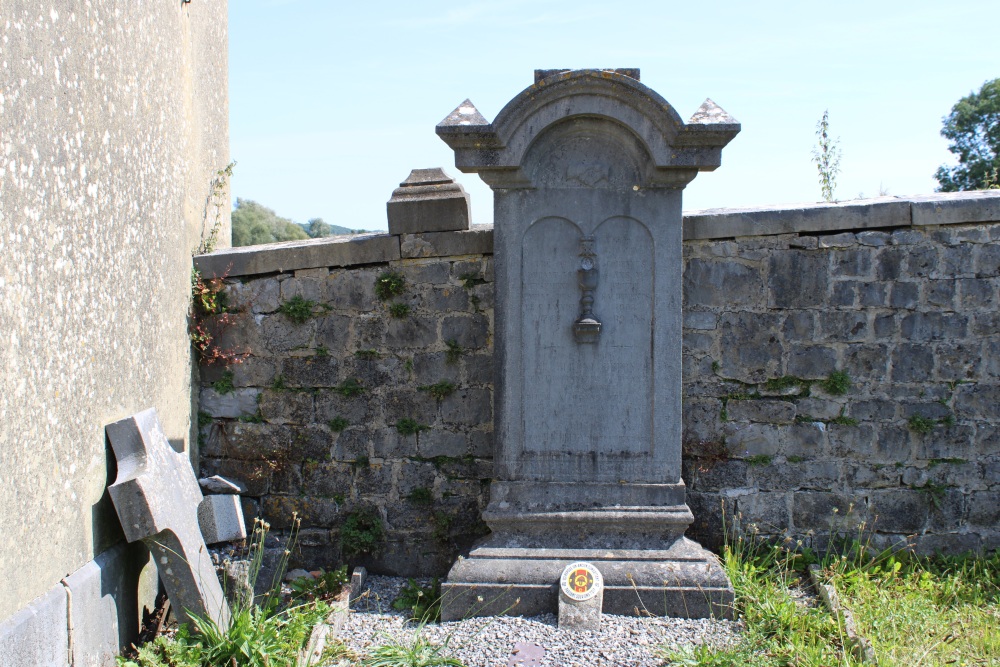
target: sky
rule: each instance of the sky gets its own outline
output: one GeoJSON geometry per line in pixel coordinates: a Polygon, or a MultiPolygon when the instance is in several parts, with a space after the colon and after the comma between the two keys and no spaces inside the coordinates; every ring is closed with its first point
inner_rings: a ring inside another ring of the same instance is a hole
{"type": "Polygon", "coordinates": [[[413,168],[442,167],[472,195],[472,223],[492,223],[492,194],[478,176],[457,171],[452,151],[435,135],[435,125],[468,97],[489,121],[532,81],[534,69],[639,67],[643,83],[662,95],[685,120],[709,97],[742,123],[742,131],[723,151],[719,170],[700,173],[684,192],[684,210],[812,202],[822,199],[813,155],[817,123],[826,109],[842,158],[835,199],[933,193],[937,166],[955,163],[940,132],[942,119],[959,99],[1000,75],[1000,51],[993,26],[998,0],[923,1],[737,2],[506,0],[499,2],[423,2],[312,0],[229,0],[230,154],[237,163],[232,180],[232,198],[252,199],[299,223],[315,218],[354,229],[386,230],[385,202],[413,168]]]}

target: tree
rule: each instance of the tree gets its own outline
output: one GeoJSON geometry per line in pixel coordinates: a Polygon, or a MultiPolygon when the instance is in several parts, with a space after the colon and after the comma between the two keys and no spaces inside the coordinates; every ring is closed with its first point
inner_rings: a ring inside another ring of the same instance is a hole
{"type": "Polygon", "coordinates": [[[951,142],[948,150],[958,158],[958,166],[940,166],[934,175],[939,183],[938,191],[947,192],[986,189],[1000,184],[1000,89],[1000,78],[984,82],[980,90],[962,98],[953,106],[950,114],[943,118],[943,127],[941,134],[951,142]]]}
{"type": "Polygon", "coordinates": [[[817,167],[822,196],[825,201],[832,202],[836,185],[836,177],[840,170],[841,151],[838,146],[839,139],[830,139],[829,134],[829,113],[826,109],[817,125],[816,135],[818,140],[817,147],[813,147],[813,159],[817,167]]]}
{"type": "Polygon", "coordinates": [[[255,245],[280,241],[309,239],[309,235],[301,226],[288,219],[279,216],[271,209],[251,200],[239,198],[232,213],[232,246],[239,246],[255,245]]]}
{"type": "Polygon", "coordinates": [[[318,238],[330,236],[333,232],[331,226],[320,218],[314,218],[309,220],[306,229],[308,235],[312,238],[318,238]]]}

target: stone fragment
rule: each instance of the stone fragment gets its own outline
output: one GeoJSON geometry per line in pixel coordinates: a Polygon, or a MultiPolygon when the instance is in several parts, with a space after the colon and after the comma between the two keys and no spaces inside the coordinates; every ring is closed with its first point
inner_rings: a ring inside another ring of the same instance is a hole
{"type": "Polygon", "coordinates": [[[359,566],[354,568],[351,576],[350,587],[350,600],[353,601],[359,597],[363,591],[367,578],[367,571],[365,567],[359,566]]]}
{"type": "Polygon", "coordinates": [[[188,457],[172,449],[153,408],[106,426],[106,431],[117,460],[118,478],[108,489],[128,542],[143,539],[155,559],[160,575],[180,621],[188,621],[191,613],[212,619],[221,625],[228,623],[229,610],[198,523],[198,508],[203,498],[188,457]]]}
{"type": "Polygon", "coordinates": [[[208,544],[246,539],[247,535],[239,496],[231,493],[226,495],[210,495],[205,497],[198,507],[198,518],[204,540],[208,544]]]}
{"type": "Polygon", "coordinates": [[[576,562],[566,566],[561,574],[559,592],[558,621],[560,630],[599,631],[601,626],[604,583],[600,571],[589,562],[576,562]]]}
{"type": "Polygon", "coordinates": [[[409,176],[393,193],[387,204],[388,227],[390,234],[408,234],[465,230],[469,229],[470,213],[470,198],[461,185],[457,183],[440,168],[413,169],[409,176]]]}
{"type": "Polygon", "coordinates": [[[210,477],[201,478],[198,480],[203,493],[210,494],[240,494],[246,492],[246,488],[235,482],[218,475],[214,475],[210,477]]]}

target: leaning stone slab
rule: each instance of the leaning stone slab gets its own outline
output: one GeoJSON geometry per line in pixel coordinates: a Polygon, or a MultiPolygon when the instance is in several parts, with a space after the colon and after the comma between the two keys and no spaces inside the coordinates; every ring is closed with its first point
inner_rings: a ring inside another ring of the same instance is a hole
{"type": "Polygon", "coordinates": [[[260,274],[288,272],[296,270],[321,267],[337,267],[386,262],[399,259],[399,237],[383,233],[333,236],[325,238],[230,248],[194,257],[194,267],[206,276],[231,277],[260,274]]]}
{"type": "Polygon", "coordinates": [[[393,193],[387,204],[388,227],[390,234],[405,234],[464,230],[469,228],[470,214],[470,198],[461,185],[457,183],[440,168],[413,169],[409,176],[393,193]]]}
{"type": "Polygon", "coordinates": [[[207,545],[245,539],[247,535],[241,505],[240,496],[233,494],[206,495],[198,507],[198,518],[202,534],[207,545]]]}
{"type": "Polygon", "coordinates": [[[143,540],[153,555],[173,607],[181,621],[189,620],[191,613],[212,619],[221,625],[228,623],[229,609],[199,526],[197,510],[203,498],[189,460],[185,454],[176,452],[169,444],[153,408],[106,426],[106,431],[117,460],[118,478],[108,489],[128,542],[143,540]]]}

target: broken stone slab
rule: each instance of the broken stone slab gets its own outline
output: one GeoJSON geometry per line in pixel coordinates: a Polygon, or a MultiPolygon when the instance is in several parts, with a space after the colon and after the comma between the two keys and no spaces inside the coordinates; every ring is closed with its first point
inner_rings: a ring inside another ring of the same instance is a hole
{"type": "Polygon", "coordinates": [[[239,495],[226,494],[228,495],[209,495],[204,497],[198,508],[198,517],[200,528],[206,544],[212,544],[246,539],[247,534],[239,495]]]}
{"type": "Polygon", "coordinates": [[[153,408],[106,426],[106,432],[117,459],[118,477],[108,489],[128,542],[143,541],[154,557],[162,580],[180,621],[189,621],[192,614],[211,619],[221,626],[229,624],[230,612],[199,525],[198,510],[203,498],[187,455],[175,451],[170,445],[153,408]]]}
{"type": "Polygon", "coordinates": [[[367,578],[367,569],[361,566],[357,566],[353,570],[350,583],[350,601],[354,601],[362,594],[367,578]]]}
{"type": "Polygon", "coordinates": [[[388,227],[390,234],[412,234],[417,233],[468,230],[470,221],[470,198],[461,185],[457,183],[440,168],[413,169],[409,176],[393,193],[387,204],[388,227]]]}
{"type": "Polygon", "coordinates": [[[247,489],[241,484],[218,475],[199,479],[198,482],[204,494],[220,494],[225,495],[246,493],[247,489]]]}

